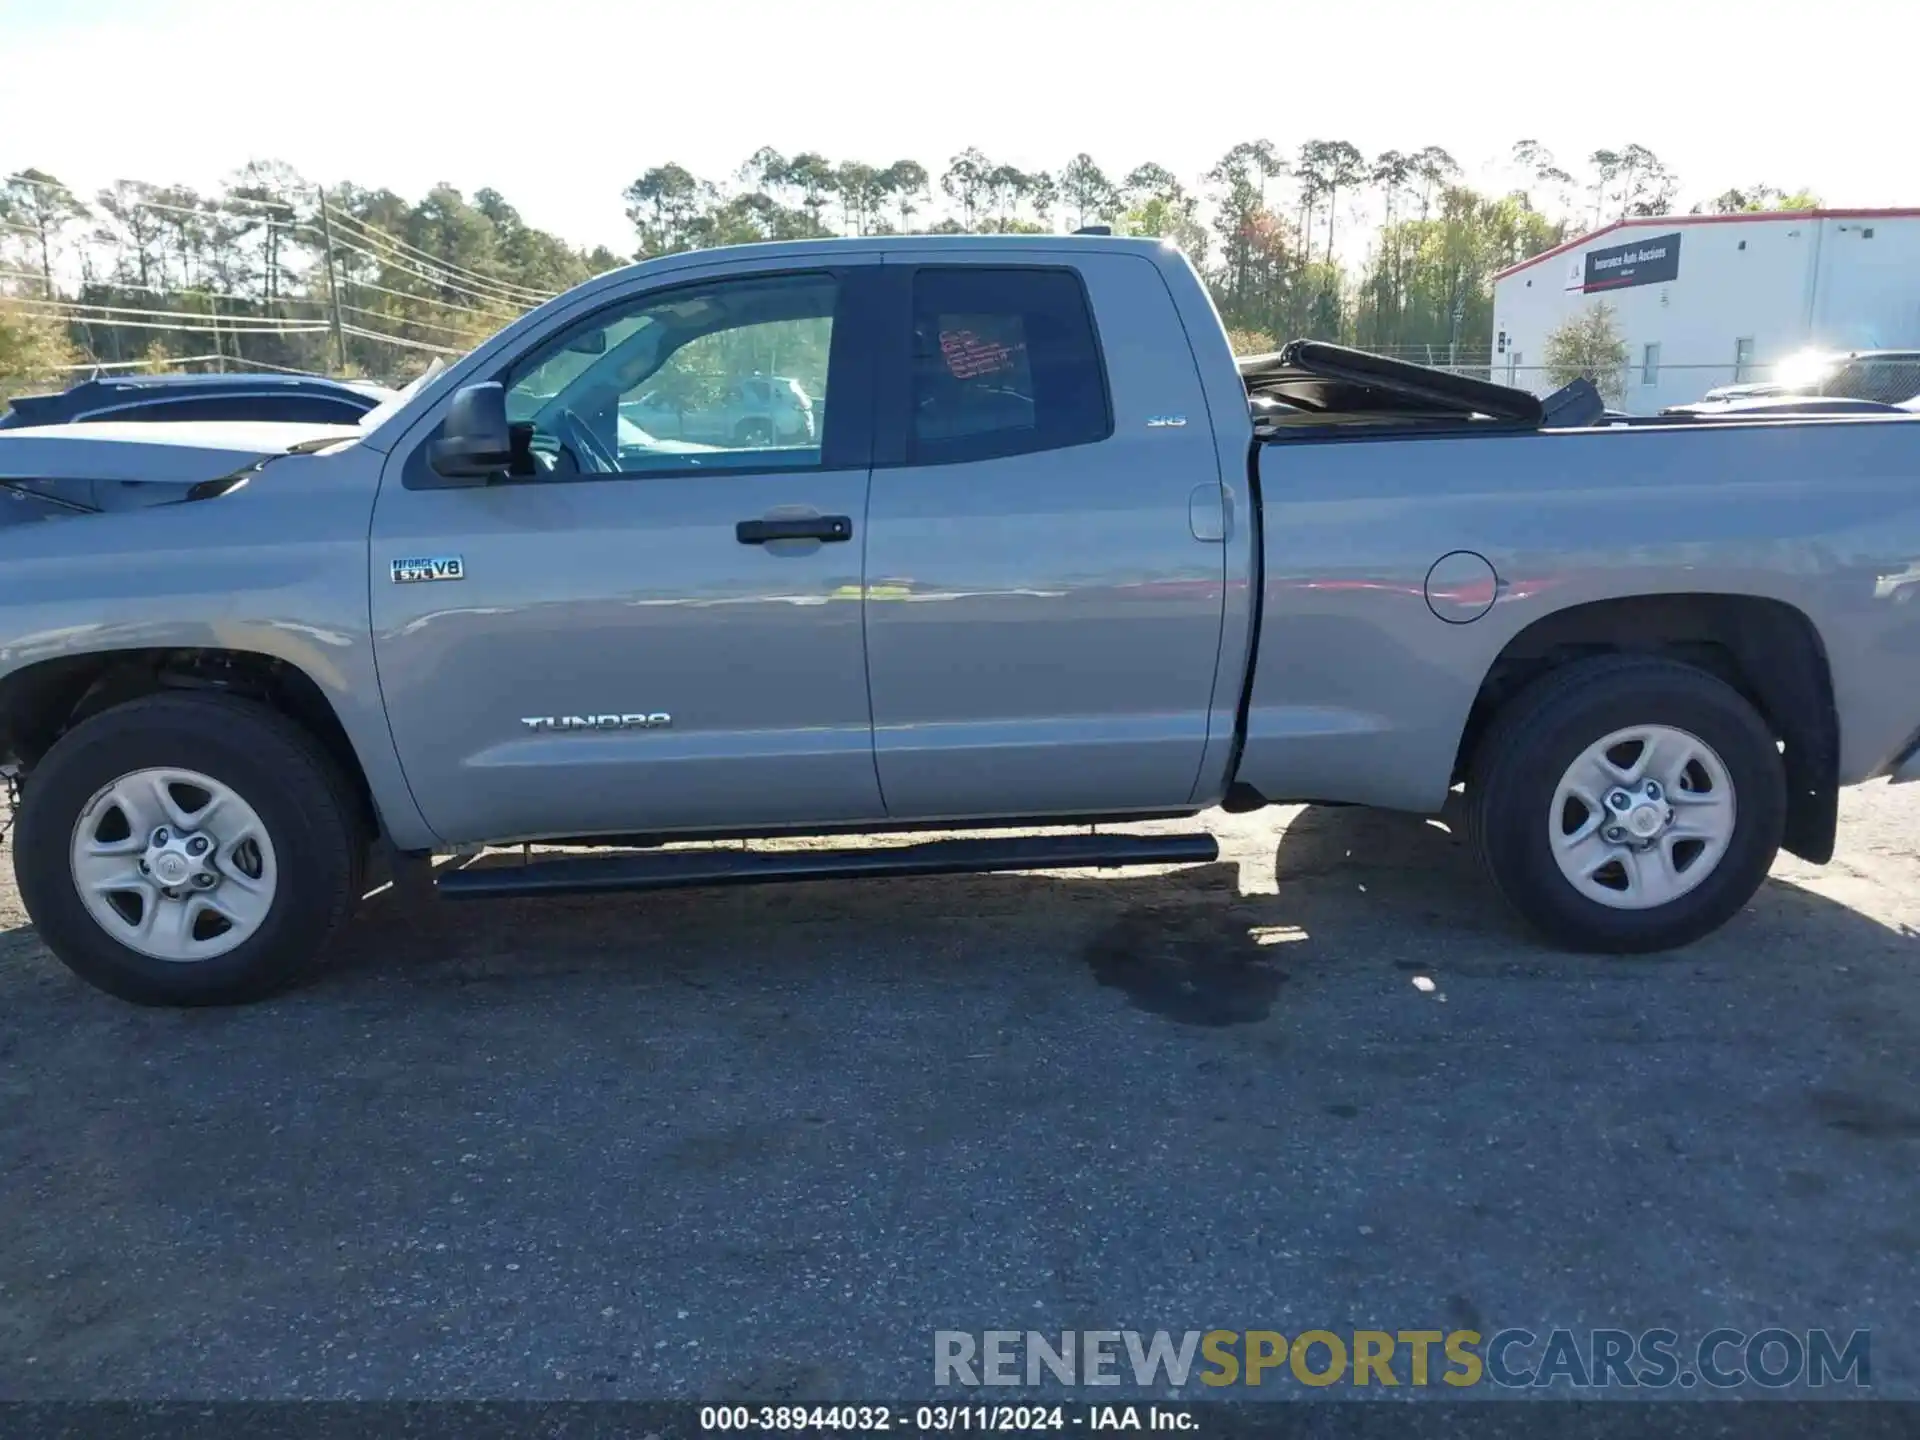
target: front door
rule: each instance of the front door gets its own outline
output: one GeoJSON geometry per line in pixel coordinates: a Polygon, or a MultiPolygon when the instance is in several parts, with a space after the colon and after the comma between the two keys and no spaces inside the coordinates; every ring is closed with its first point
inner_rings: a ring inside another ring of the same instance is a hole
{"type": "Polygon", "coordinates": [[[438,486],[420,445],[392,456],[374,513],[370,576],[379,678],[406,779],[429,825],[447,843],[871,820],[884,814],[873,768],[859,596],[871,402],[846,315],[866,264],[820,272],[743,274],[630,296],[542,338],[502,372],[510,418],[532,434],[512,473],[478,489],[438,486]],[[817,425],[781,428],[705,422],[736,407],[740,384],[759,376],[782,376],[809,398],[817,425]],[[642,422],[670,411],[699,442],[657,435],[642,422]]]}
{"type": "Polygon", "coordinates": [[[879,367],[881,406],[866,532],[867,638],[877,768],[890,817],[905,819],[1071,815],[1180,808],[1193,796],[1208,735],[1224,608],[1225,550],[1219,467],[1198,374],[1178,313],[1151,259],[1125,255],[1075,256],[1072,264],[939,263],[952,255],[930,250],[924,261],[889,253],[887,290],[911,319],[895,331],[912,352],[879,367]]]}

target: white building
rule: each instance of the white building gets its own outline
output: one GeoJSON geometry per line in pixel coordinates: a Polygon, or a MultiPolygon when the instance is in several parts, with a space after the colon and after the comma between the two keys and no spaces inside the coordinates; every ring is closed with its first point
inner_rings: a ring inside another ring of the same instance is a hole
{"type": "Polygon", "coordinates": [[[1713,386],[1768,379],[1778,363],[1804,350],[1920,348],[1920,209],[1824,210],[1672,216],[1618,222],[1512,266],[1495,277],[1492,379],[1544,393],[1552,388],[1543,368],[1547,336],[1586,306],[1609,304],[1630,356],[1624,409],[1649,414],[1663,405],[1693,401],[1713,386]]]}

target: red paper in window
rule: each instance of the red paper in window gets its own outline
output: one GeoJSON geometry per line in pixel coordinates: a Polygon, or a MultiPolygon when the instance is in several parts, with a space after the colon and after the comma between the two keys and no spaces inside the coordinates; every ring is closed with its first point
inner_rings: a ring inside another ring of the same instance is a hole
{"type": "Polygon", "coordinates": [[[1012,350],[1004,343],[983,337],[971,329],[944,330],[940,332],[941,351],[948,369],[955,378],[965,380],[1007,369],[1012,365],[1012,350]]]}

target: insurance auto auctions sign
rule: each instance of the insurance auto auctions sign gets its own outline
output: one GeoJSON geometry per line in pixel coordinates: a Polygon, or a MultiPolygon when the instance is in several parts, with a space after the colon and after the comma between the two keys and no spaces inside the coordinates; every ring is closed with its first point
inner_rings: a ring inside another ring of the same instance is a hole
{"type": "Polygon", "coordinates": [[[1620,245],[1586,252],[1581,288],[1588,292],[1667,282],[1677,278],[1681,238],[1679,231],[1620,245]]]}

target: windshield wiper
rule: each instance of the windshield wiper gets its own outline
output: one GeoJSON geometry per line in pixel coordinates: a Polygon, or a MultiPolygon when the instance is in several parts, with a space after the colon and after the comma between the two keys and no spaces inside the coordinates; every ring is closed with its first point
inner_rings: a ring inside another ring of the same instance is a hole
{"type": "Polygon", "coordinates": [[[339,444],[347,443],[358,437],[344,436],[318,437],[296,443],[287,447],[285,453],[291,455],[309,454],[339,444]]]}

